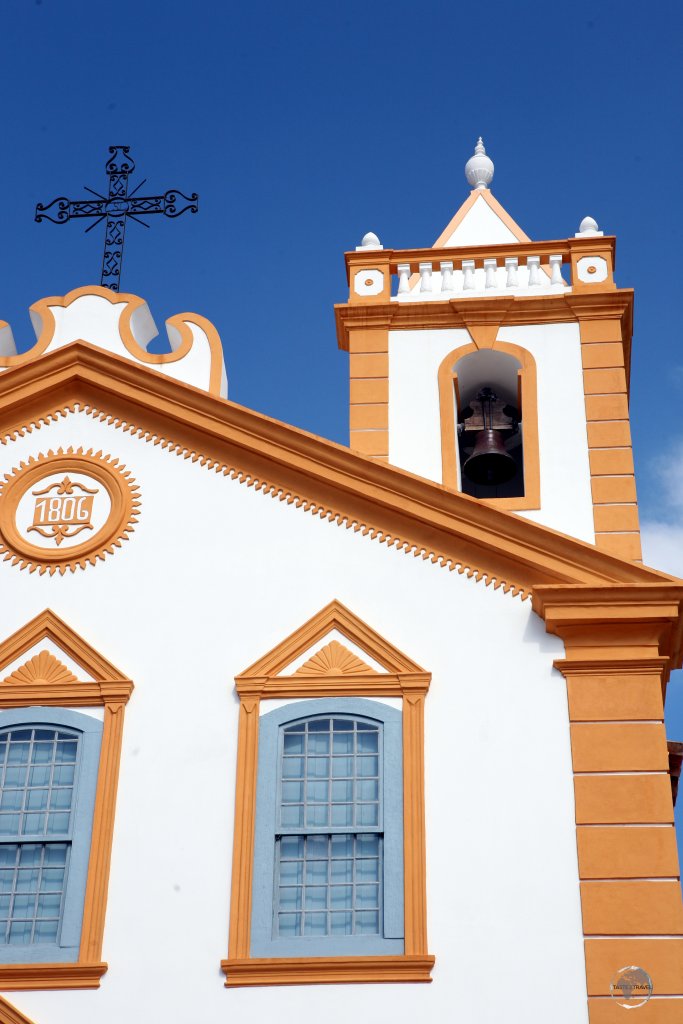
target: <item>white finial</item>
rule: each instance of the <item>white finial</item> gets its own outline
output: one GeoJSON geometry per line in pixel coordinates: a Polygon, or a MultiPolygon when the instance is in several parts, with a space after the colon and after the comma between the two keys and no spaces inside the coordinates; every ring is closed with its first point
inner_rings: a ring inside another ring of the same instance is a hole
{"type": "Polygon", "coordinates": [[[367,232],[362,238],[360,246],[356,246],[356,251],[366,249],[375,250],[383,248],[377,235],[373,232],[367,232]]]}
{"type": "Polygon", "coordinates": [[[579,226],[579,230],[574,237],[603,236],[604,233],[598,229],[598,224],[594,218],[588,216],[583,218],[579,226]]]}
{"type": "Polygon", "coordinates": [[[467,162],[465,166],[465,172],[467,180],[473,189],[488,189],[494,174],[494,165],[491,159],[486,155],[486,151],[481,137],[479,137],[473,156],[467,162]]]}

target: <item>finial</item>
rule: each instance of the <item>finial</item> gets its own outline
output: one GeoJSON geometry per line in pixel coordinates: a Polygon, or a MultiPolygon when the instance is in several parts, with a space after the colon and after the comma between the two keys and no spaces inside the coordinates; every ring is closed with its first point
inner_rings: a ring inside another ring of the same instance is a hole
{"type": "Polygon", "coordinates": [[[487,156],[482,137],[479,137],[478,141],[475,147],[474,154],[467,162],[465,166],[465,172],[467,180],[473,189],[488,189],[494,174],[494,165],[492,160],[487,156]]]}
{"type": "Polygon", "coordinates": [[[598,230],[598,224],[594,218],[588,216],[583,218],[579,226],[579,230],[574,237],[591,236],[603,236],[604,232],[598,230]]]}
{"type": "Polygon", "coordinates": [[[383,248],[377,235],[373,232],[367,232],[362,238],[360,246],[356,246],[356,251],[367,249],[383,249],[383,248]]]}

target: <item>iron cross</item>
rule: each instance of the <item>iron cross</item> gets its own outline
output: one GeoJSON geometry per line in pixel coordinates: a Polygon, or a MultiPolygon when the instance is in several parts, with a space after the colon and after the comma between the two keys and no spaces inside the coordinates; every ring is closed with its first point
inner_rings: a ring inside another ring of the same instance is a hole
{"type": "Polygon", "coordinates": [[[127,146],[109,146],[111,156],[106,165],[106,171],[109,178],[109,195],[106,197],[85,187],[96,199],[90,200],[72,201],[64,197],[58,197],[46,206],[37,203],[35,219],[38,223],[46,219],[58,224],[77,218],[98,218],[86,229],[86,233],[106,218],[105,242],[101,280],[102,285],[118,293],[122,264],[126,219],[130,218],[146,227],[150,226],[140,217],[161,213],[174,219],[188,210],[195,214],[198,209],[198,194],[187,196],[177,190],[170,190],[161,195],[146,197],[136,197],[135,193],[143,186],[145,179],[128,195],[129,178],[135,167],[127,146]]]}

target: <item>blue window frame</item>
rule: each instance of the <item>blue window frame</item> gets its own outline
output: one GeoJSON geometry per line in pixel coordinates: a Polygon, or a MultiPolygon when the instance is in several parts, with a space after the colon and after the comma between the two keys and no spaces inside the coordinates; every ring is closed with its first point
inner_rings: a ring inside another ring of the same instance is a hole
{"type": "Polygon", "coordinates": [[[59,708],[20,708],[0,712],[0,963],[70,962],[78,958],[103,722],[91,716],[59,708]]]}
{"type": "Polygon", "coordinates": [[[252,957],[403,954],[403,825],[402,714],[388,705],[361,698],[334,698],[293,703],[263,715],[260,720],[251,941],[252,957]]]}

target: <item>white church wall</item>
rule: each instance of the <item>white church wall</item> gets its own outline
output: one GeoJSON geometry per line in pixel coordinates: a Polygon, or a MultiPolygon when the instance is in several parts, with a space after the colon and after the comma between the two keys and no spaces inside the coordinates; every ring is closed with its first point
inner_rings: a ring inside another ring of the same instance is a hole
{"type": "MultiPolygon", "coordinates": [[[[541,506],[539,510],[523,511],[518,514],[591,543],[595,542],[579,330],[576,323],[554,323],[499,328],[498,340],[512,342],[528,350],[537,364],[541,506]]],[[[465,329],[389,331],[389,463],[442,483],[441,428],[438,383],[438,369],[443,359],[456,348],[471,344],[471,337],[465,329]]]]}
{"type": "MultiPolygon", "coordinates": [[[[48,606],[136,683],[126,714],[103,957],[110,965],[99,992],[15,992],[9,999],[39,1024],[119,1024],[120,1020],[220,1023],[272,1017],[285,1022],[318,1016],[333,1024],[347,1024],[349,1019],[440,1022],[445,1020],[525,1022],[552,1017],[555,1024],[580,1024],[587,1019],[567,706],[564,680],[551,666],[563,647],[533,614],[529,604],[324,521],[80,413],[70,415],[0,448],[0,473],[45,450],[77,443],[121,458],[141,490],[141,515],[130,540],[98,566],[60,576],[40,575],[0,562],[0,587],[13,598],[3,609],[4,636],[48,606]],[[425,725],[429,951],[437,955],[432,984],[271,987],[225,990],[219,964],[227,952],[238,711],[233,678],[335,597],[432,674],[425,725]]],[[[567,347],[560,337],[552,353],[567,347]]]]}

